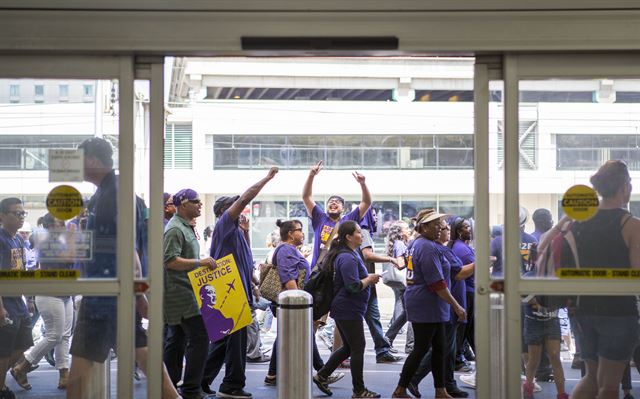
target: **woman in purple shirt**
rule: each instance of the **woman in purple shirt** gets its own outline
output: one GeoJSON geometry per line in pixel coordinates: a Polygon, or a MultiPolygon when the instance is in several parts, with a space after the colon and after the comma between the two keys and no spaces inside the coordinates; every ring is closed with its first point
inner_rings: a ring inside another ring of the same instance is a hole
{"type": "Polygon", "coordinates": [[[351,370],[353,389],[353,398],[380,398],[380,394],[370,391],[365,387],[363,377],[364,355],[366,342],[364,332],[363,321],[366,310],[370,292],[370,286],[379,282],[380,274],[369,274],[358,251],[362,241],[362,236],[359,225],[353,221],[344,221],[339,227],[337,236],[331,244],[331,248],[327,256],[327,264],[333,265],[334,271],[334,298],[331,304],[330,312],[335,321],[343,341],[343,346],[334,352],[325,365],[313,378],[314,382],[322,392],[328,395],[333,395],[328,386],[328,379],[331,373],[345,360],[351,356],[351,370]]]}
{"type": "Polygon", "coordinates": [[[449,290],[450,282],[450,266],[436,242],[440,237],[442,224],[441,218],[447,215],[437,213],[434,209],[424,209],[417,214],[415,228],[419,235],[408,248],[407,265],[407,286],[405,298],[408,319],[412,324],[415,336],[415,348],[405,361],[398,384],[391,398],[412,398],[407,393],[407,388],[422,359],[431,345],[432,348],[432,367],[436,398],[451,398],[445,388],[444,362],[445,358],[445,330],[444,323],[450,322],[450,312],[451,306],[459,320],[466,320],[466,311],[455,299],[449,290]]]}
{"type": "MultiPolygon", "coordinates": [[[[284,221],[278,220],[276,224],[279,228],[281,243],[274,251],[272,263],[277,267],[283,290],[291,290],[302,289],[297,283],[300,273],[304,272],[304,284],[309,280],[311,272],[309,263],[298,249],[304,242],[305,237],[302,223],[298,220],[292,220],[284,221]]],[[[272,386],[276,386],[277,360],[277,348],[278,340],[276,336],[273,345],[272,354],[270,363],[268,373],[264,381],[265,385],[272,386]]],[[[313,365],[315,370],[319,370],[325,365],[320,355],[314,339],[313,341],[313,365]]],[[[336,373],[328,377],[328,383],[331,384],[341,379],[345,375],[342,373],[336,373]]],[[[276,307],[272,304],[272,313],[276,315],[276,307]]]]}

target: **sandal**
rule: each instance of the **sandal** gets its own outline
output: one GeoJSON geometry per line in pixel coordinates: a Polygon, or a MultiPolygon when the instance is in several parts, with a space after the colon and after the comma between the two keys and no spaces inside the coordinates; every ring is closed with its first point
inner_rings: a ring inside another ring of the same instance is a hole
{"type": "Polygon", "coordinates": [[[382,396],[381,395],[375,392],[369,390],[365,388],[362,392],[358,393],[354,393],[351,398],[379,398],[382,396]]]}
{"type": "Polygon", "coordinates": [[[26,372],[17,372],[14,368],[10,368],[10,373],[15,380],[18,385],[25,390],[31,390],[32,388],[28,381],[27,374],[26,372]]]}

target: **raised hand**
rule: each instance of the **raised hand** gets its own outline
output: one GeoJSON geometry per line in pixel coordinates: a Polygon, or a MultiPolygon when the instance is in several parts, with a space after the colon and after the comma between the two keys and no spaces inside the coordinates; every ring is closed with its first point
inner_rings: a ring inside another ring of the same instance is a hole
{"type": "Polygon", "coordinates": [[[317,164],[311,167],[310,171],[310,175],[315,176],[322,170],[323,166],[323,160],[319,160],[317,164]]]}
{"type": "Polygon", "coordinates": [[[365,176],[356,171],[355,170],[352,174],[354,178],[355,178],[358,183],[363,184],[365,183],[365,176]]]}
{"type": "Polygon", "coordinates": [[[274,166],[275,167],[271,167],[268,173],[267,178],[269,179],[273,179],[278,172],[279,170],[279,168],[274,166]]]}

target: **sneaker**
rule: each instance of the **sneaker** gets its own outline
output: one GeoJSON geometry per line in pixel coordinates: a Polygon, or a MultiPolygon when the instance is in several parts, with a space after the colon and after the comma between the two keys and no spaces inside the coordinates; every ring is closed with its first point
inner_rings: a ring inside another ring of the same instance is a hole
{"type": "Polygon", "coordinates": [[[14,393],[7,387],[6,386],[1,390],[0,391],[0,399],[14,399],[16,398],[14,393]]]}
{"type": "Polygon", "coordinates": [[[332,396],[332,392],[328,386],[327,379],[325,379],[321,377],[316,373],[313,377],[313,381],[320,390],[321,391],[325,394],[329,396],[332,396]]]}
{"type": "MultiPolygon", "coordinates": [[[[566,393],[561,393],[557,395],[557,399],[569,399],[569,395],[565,392],[566,393]]],[[[632,399],[634,398],[630,395],[626,396],[622,399],[632,399]],[[627,397],[630,396],[631,396],[631,398],[627,397]]]]}
{"type": "Polygon", "coordinates": [[[241,399],[252,398],[252,394],[243,390],[244,389],[235,389],[237,390],[228,391],[224,391],[220,390],[217,394],[217,397],[224,398],[230,398],[241,399]]]}
{"type": "Polygon", "coordinates": [[[326,383],[327,385],[331,385],[337,382],[342,379],[345,375],[344,373],[339,372],[335,372],[328,377],[327,376],[326,383]]]}
{"type": "Polygon", "coordinates": [[[264,384],[267,386],[276,386],[277,384],[277,377],[275,376],[271,376],[267,375],[266,377],[265,375],[264,384]]]}
{"type": "Polygon", "coordinates": [[[534,399],[534,384],[532,383],[524,382],[522,386],[522,394],[523,399],[534,399]]]}
{"type": "Polygon", "coordinates": [[[184,399],[204,399],[209,398],[209,394],[201,390],[202,391],[189,393],[184,392],[180,392],[181,397],[184,399]]]}
{"type": "Polygon", "coordinates": [[[475,373],[471,374],[460,375],[459,379],[463,384],[471,388],[475,389],[476,387],[476,377],[475,373]]]}
{"type": "Polygon", "coordinates": [[[412,382],[410,382],[407,387],[408,391],[416,398],[421,398],[421,394],[417,385],[412,382]]]}
{"type": "Polygon", "coordinates": [[[399,353],[397,352],[399,351],[395,348],[391,346],[390,348],[389,346],[389,352],[393,354],[399,353]]]}
{"type": "Polygon", "coordinates": [[[381,396],[380,394],[369,390],[365,388],[362,392],[352,394],[352,398],[380,398],[381,396]]]}
{"type": "Polygon", "coordinates": [[[402,360],[403,358],[399,356],[392,355],[391,353],[387,352],[384,353],[376,357],[376,363],[394,363],[402,360]]]}

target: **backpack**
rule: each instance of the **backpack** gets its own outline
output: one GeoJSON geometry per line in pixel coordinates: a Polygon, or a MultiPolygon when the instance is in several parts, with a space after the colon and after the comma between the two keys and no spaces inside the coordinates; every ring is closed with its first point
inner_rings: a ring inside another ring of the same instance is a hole
{"type": "MultiPolygon", "coordinates": [[[[322,259],[322,261],[317,263],[315,268],[303,289],[312,296],[313,300],[312,308],[313,312],[313,321],[318,320],[328,313],[334,296],[334,269],[333,265],[326,262],[327,258],[326,257],[322,259]]],[[[343,250],[337,253],[339,254],[345,252],[350,252],[347,250],[343,250]]]]}
{"type": "MultiPolygon", "coordinates": [[[[557,270],[563,268],[580,268],[580,262],[575,237],[573,231],[574,221],[566,221],[559,232],[554,237],[550,237],[548,242],[545,236],[546,246],[543,248],[537,247],[535,263],[536,277],[541,278],[552,278],[556,277],[557,270]]],[[[544,306],[552,310],[566,307],[572,303],[576,304],[576,296],[537,296],[539,303],[544,306]]]]}

